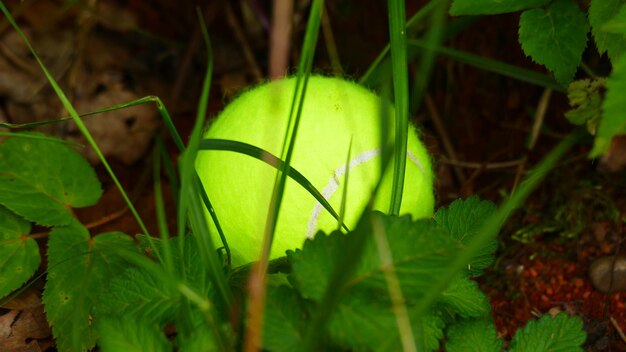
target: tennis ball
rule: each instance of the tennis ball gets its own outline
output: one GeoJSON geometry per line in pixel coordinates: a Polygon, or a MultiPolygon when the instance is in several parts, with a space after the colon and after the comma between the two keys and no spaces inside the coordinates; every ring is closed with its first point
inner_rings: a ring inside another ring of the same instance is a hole
{"type": "MultiPolygon", "coordinates": [[[[380,176],[380,165],[381,116],[387,116],[393,124],[393,108],[369,90],[355,83],[337,78],[311,76],[308,81],[291,166],[304,175],[323,195],[338,213],[341,206],[349,148],[351,143],[348,185],[344,221],[350,229],[355,226],[380,176]],[[387,114],[382,114],[384,106],[390,110],[387,114]]],[[[243,154],[227,151],[201,150],[196,161],[196,168],[206,192],[214,208],[231,250],[233,266],[259,260],[267,216],[277,170],[264,162],[243,154]]],[[[260,85],[243,93],[230,103],[204,133],[204,138],[226,139],[248,143],[280,157],[297,78],[287,78],[260,85]]],[[[337,220],[318,203],[313,196],[291,179],[287,180],[271,253],[271,259],[286,255],[285,250],[300,248],[306,238],[312,238],[319,229],[329,233],[337,228],[337,220]]],[[[430,158],[412,126],[409,131],[407,162],[401,212],[419,218],[432,216],[434,207],[433,180],[430,158]]],[[[385,211],[389,208],[393,174],[389,169],[384,176],[380,191],[374,203],[374,209],[385,211]]],[[[207,212],[211,234],[217,246],[222,245],[214,225],[207,212]]]]}

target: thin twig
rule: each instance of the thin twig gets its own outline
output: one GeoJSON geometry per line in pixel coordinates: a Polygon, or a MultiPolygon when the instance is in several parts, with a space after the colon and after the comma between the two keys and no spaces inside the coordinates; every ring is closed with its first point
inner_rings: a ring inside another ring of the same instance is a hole
{"type": "Polygon", "coordinates": [[[616,320],[615,320],[612,315],[610,318],[611,323],[616,330],[620,337],[621,337],[622,341],[626,343],[626,335],[621,328],[616,320]]]}
{"type": "Polygon", "coordinates": [[[510,168],[518,166],[520,163],[524,162],[524,158],[501,162],[494,162],[490,163],[484,162],[476,162],[454,161],[450,160],[445,156],[439,159],[440,164],[441,163],[457,166],[464,168],[475,169],[489,170],[510,168]]]}
{"type": "MultiPolygon", "coordinates": [[[[530,136],[529,135],[528,151],[531,151],[535,146],[539,136],[541,128],[545,119],[545,117],[549,104],[552,91],[550,88],[546,88],[543,93],[538,103],[534,121],[530,136]]],[[[527,155],[523,157],[523,161],[519,164],[513,184],[512,191],[510,192],[514,192],[518,185],[524,173],[527,159],[527,155]]]]}
{"type": "MultiPolygon", "coordinates": [[[[435,105],[433,100],[429,94],[425,94],[424,99],[425,103],[432,121],[439,136],[442,141],[444,149],[449,158],[451,162],[458,162],[458,158],[453,145],[443,124],[441,118],[435,105]]],[[[456,176],[460,184],[465,184],[466,178],[463,171],[461,167],[452,164],[456,176]]]]}
{"type": "Polygon", "coordinates": [[[250,45],[246,37],[241,28],[241,26],[235,15],[230,2],[228,0],[225,4],[225,10],[227,21],[233,32],[243,52],[245,59],[249,66],[250,72],[254,77],[257,82],[261,80],[263,75],[262,74],[260,67],[257,63],[250,45]]]}
{"type": "Polygon", "coordinates": [[[333,74],[337,76],[342,76],[344,71],[341,65],[335,40],[329,18],[327,9],[325,9],[322,14],[321,23],[325,44],[327,51],[331,64],[333,70],[333,74]]]}
{"type": "Polygon", "coordinates": [[[269,75],[271,79],[281,78],[286,74],[289,63],[290,41],[292,28],[293,8],[293,1],[273,0],[273,13],[270,37],[269,68],[269,75]]]}

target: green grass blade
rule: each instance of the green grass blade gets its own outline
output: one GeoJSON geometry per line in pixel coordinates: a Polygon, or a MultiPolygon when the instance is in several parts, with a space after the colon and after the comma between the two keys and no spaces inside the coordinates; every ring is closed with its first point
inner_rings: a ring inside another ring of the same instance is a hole
{"type": "Polygon", "coordinates": [[[208,230],[208,225],[204,214],[203,205],[200,195],[202,186],[199,182],[195,166],[196,157],[207,110],[208,100],[213,70],[213,61],[210,41],[202,15],[198,13],[203,36],[208,50],[207,68],[203,82],[202,89],[198,105],[196,118],[187,149],[182,154],[180,158],[180,175],[181,189],[178,213],[178,235],[184,235],[188,218],[193,235],[199,247],[200,256],[205,266],[210,268],[211,279],[225,307],[230,307],[232,300],[232,294],[227,284],[221,263],[220,264],[208,230]]]}
{"type": "Polygon", "coordinates": [[[499,61],[490,59],[462,51],[437,45],[433,46],[421,40],[409,40],[408,43],[410,50],[410,56],[414,55],[430,47],[433,50],[442,55],[446,56],[455,60],[478,68],[490,72],[496,73],[538,86],[552,89],[559,92],[566,92],[566,88],[561,85],[552,78],[546,75],[530,70],[522,68],[499,61]]]}
{"type": "MultiPolygon", "coordinates": [[[[148,103],[155,103],[156,107],[160,114],[177,147],[180,151],[184,150],[184,144],[174,125],[170,115],[162,101],[158,96],[147,96],[134,100],[114,105],[78,115],[80,118],[92,116],[103,113],[135,106],[148,103]]],[[[0,128],[18,129],[28,128],[32,128],[50,124],[72,120],[73,116],[63,116],[63,117],[42,121],[27,123],[16,124],[0,122],[0,128]]]]}
{"type": "Polygon", "coordinates": [[[395,107],[395,144],[393,160],[393,183],[389,209],[389,215],[399,215],[403,191],[406,162],[406,156],[408,133],[408,105],[409,93],[407,52],[406,23],[405,5],[404,0],[389,0],[388,5],[390,44],[393,84],[393,92],[395,107]]]}
{"type": "Polygon", "coordinates": [[[173,273],[175,268],[171,248],[169,241],[170,234],[169,233],[167,219],[163,197],[161,181],[161,157],[164,147],[161,139],[157,136],[157,140],[155,145],[153,148],[153,184],[157,224],[161,240],[162,240],[163,260],[164,260],[163,264],[168,272],[173,273]]]}
{"type": "Polygon", "coordinates": [[[261,344],[261,335],[263,320],[263,314],[265,302],[268,261],[270,253],[283,195],[288,175],[288,171],[297,135],[303,103],[306,95],[306,86],[311,70],[316,47],[324,4],[323,0],[314,0],[311,5],[296,81],[287,130],[283,142],[281,157],[284,161],[283,169],[277,172],[268,212],[260,261],[254,268],[249,281],[250,283],[248,317],[244,346],[244,350],[257,350],[261,344]]]}
{"type": "MultiPolygon", "coordinates": [[[[283,170],[286,163],[274,155],[260,148],[243,142],[218,139],[205,139],[200,142],[199,150],[229,151],[247,155],[265,163],[279,170],[283,170]]],[[[306,177],[297,170],[289,166],[287,168],[288,176],[295,181],[312,195],[335,219],[340,220],[340,216],[332,207],[324,197],[306,177]]],[[[342,228],[347,231],[350,231],[342,221],[342,228]]]]}

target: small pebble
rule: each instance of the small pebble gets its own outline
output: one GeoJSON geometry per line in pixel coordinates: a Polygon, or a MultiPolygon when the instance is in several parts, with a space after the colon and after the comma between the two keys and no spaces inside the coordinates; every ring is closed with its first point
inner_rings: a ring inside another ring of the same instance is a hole
{"type": "Polygon", "coordinates": [[[591,264],[589,270],[589,276],[594,287],[598,290],[605,293],[610,292],[626,291],[626,255],[618,255],[617,257],[613,256],[606,256],[595,259],[591,264]],[[612,284],[611,281],[611,275],[612,277],[612,284]]]}

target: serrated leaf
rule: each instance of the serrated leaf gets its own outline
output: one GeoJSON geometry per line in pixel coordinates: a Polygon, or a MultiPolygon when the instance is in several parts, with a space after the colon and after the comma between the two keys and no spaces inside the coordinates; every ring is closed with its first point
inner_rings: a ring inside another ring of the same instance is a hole
{"type": "MultiPolygon", "coordinates": [[[[351,294],[344,299],[332,317],[328,329],[329,333],[333,342],[341,347],[351,350],[397,351],[402,350],[396,319],[390,305],[379,301],[377,296],[362,294],[351,294]]],[[[438,315],[430,310],[420,318],[413,315],[409,312],[414,340],[421,339],[427,351],[438,350],[439,342],[443,336],[444,321],[438,315]]]]}
{"type": "MultiPolygon", "coordinates": [[[[474,237],[482,226],[485,220],[491,216],[495,211],[496,207],[492,202],[480,200],[478,196],[473,196],[465,200],[457,200],[452,203],[446,208],[440,208],[435,215],[435,221],[437,225],[444,228],[459,244],[464,245],[474,237]]],[[[493,254],[496,250],[498,246],[497,240],[493,239],[486,244],[481,250],[477,252],[468,265],[467,273],[471,276],[478,276],[482,274],[484,269],[493,263],[493,254]]]]}
{"type": "Polygon", "coordinates": [[[551,0],[453,0],[450,10],[450,15],[488,15],[514,12],[531,8],[543,6],[548,4],[551,0]]]}
{"type": "Polygon", "coordinates": [[[524,328],[517,331],[509,347],[509,352],[567,352],[584,351],[581,347],[586,338],[581,319],[575,316],[571,317],[564,313],[561,313],[554,317],[545,315],[538,320],[530,321],[524,328]]]}
{"type": "MultiPolygon", "coordinates": [[[[623,1],[620,1],[621,6],[615,15],[601,27],[602,30],[609,33],[620,34],[620,38],[623,45],[626,46],[626,40],[623,35],[626,34],[626,4],[623,4],[623,1]]],[[[617,57],[624,51],[623,50],[620,52],[614,57],[617,57]]]]}
{"type": "Polygon", "coordinates": [[[544,9],[534,9],[523,12],[520,19],[519,36],[519,41],[526,55],[531,57],[536,62],[543,65],[553,72],[557,81],[563,85],[569,84],[573,79],[581,60],[582,54],[586,46],[589,27],[586,16],[573,0],[556,0],[544,9]]]}
{"type": "MultiPolygon", "coordinates": [[[[456,243],[440,229],[436,229],[432,220],[419,220],[413,223],[409,217],[386,216],[378,212],[373,212],[372,219],[379,222],[390,247],[395,272],[405,296],[415,300],[419,299],[431,286],[433,281],[445,273],[446,267],[457,251],[456,243]]],[[[343,254],[346,243],[360,236],[367,236],[367,240],[360,263],[350,282],[351,287],[360,287],[379,290],[383,295],[388,295],[387,282],[385,278],[386,267],[381,264],[379,253],[371,233],[352,232],[347,235],[336,232],[326,236],[320,232],[314,239],[305,241],[303,249],[288,253],[292,266],[290,280],[304,297],[319,301],[327,288],[329,272],[333,272],[333,266],[343,254]]]]}
{"type": "Polygon", "coordinates": [[[347,235],[337,231],[327,235],[320,232],[313,238],[305,240],[302,248],[295,251],[286,251],[292,267],[292,272],[289,276],[290,281],[299,291],[303,297],[319,301],[324,293],[328,285],[329,274],[333,271],[335,260],[341,256],[346,245],[347,235]]]}
{"type": "Polygon", "coordinates": [[[495,325],[490,317],[478,319],[464,320],[453,324],[448,327],[447,338],[445,346],[447,352],[498,352],[502,351],[503,343],[501,339],[497,338],[495,325]]]}
{"type": "Polygon", "coordinates": [[[181,303],[181,296],[179,292],[173,292],[166,287],[161,280],[139,268],[132,267],[124,270],[122,274],[114,278],[107,285],[108,289],[102,292],[99,297],[100,305],[96,308],[96,312],[100,315],[123,315],[140,318],[146,321],[153,323],[164,324],[173,320],[176,312],[179,308],[181,303]]]}
{"type": "Polygon", "coordinates": [[[598,129],[592,150],[589,157],[597,157],[607,151],[614,136],[626,133],[626,116],[623,111],[626,111],[626,99],[623,94],[626,90],[626,54],[623,54],[613,65],[613,71],[606,82],[606,89],[605,98],[602,107],[603,114],[598,129]]]}
{"type": "MultiPolygon", "coordinates": [[[[105,315],[118,315],[122,314],[137,317],[147,321],[162,324],[174,321],[176,313],[181,307],[182,299],[180,292],[173,290],[159,278],[138,267],[132,267],[127,269],[120,275],[114,278],[109,284],[110,289],[101,293],[98,313],[105,315]]],[[[191,236],[177,236],[170,239],[175,269],[179,272],[189,286],[197,289],[205,295],[210,294],[207,278],[207,268],[201,265],[198,250],[191,236]],[[182,248],[182,252],[178,251],[182,248]]],[[[143,250],[147,252],[151,251],[145,235],[136,236],[143,250]]],[[[162,241],[158,239],[152,239],[158,249],[162,250],[162,241]]]]}
{"type": "Polygon", "coordinates": [[[264,313],[263,333],[262,342],[263,348],[270,351],[295,351],[301,348],[305,323],[308,318],[308,314],[304,308],[304,303],[296,291],[289,287],[283,285],[278,287],[270,286],[268,288],[266,307],[264,313]]]}
{"type": "Polygon", "coordinates": [[[44,226],[52,226],[67,225],[72,219],[71,207],[82,207],[95,204],[98,200],[102,192],[101,186],[93,169],[79,154],[64,144],[42,139],[20,138],[10,138],[0,145],[0,203],[17,214],[28,220],[44,226]]]}
{"type": "Polygon", "coordinates": [[[119,257],[110,255],[111,251],[106,249],[115,246],[129,250],[138,250],[130,237],[121,233],[106,233],[91,238],[84,226],[73,220],[68,226],[58,227],[51,232],[48,244],[48,275],[43,297],[48,319],[52,327],[59,351],[86,351],[95,345],[97,334],[94,323],[97,319],[95,312],[101,292],[108,289],[108,285],[113,278],[124,270],[128,263],[119,257]]]}
{"type": "Polygon", "coordinates": [[[0,206],[0,298],[4,297],[14,290],[18,288],[31,277],[38,268],[41,260],[39,252],[39,248],[35,240],[25,236],[30,232],[31,224],[4,207],[0,206]]]}
{"type": "Polygon", "coordinates": [[[106,352],[117,352],[121,351],[128,352],[142,352],[146,351],[155,352],[161,352],[172,351],[172,346],[157,324],[127,317],[122,318],[104,317],[97,324],[100,339],[98,343],[101,351],[106,352]]]}
{"type": "Polygon", "coordinates": [[[477,282],[464,277],[459,277],[450,284],[443,293],[439,303],[443,305],[452,314],[457,314],[464,318],[477,317],[486,315],[492,309],[488,299],[478,286],[477,282]]]}
{"type": "Polygon", "coordinates": [[[607,52],[610,59],[613,63],[626,49],[626,40],[623,35],[613,32],[619,22],[620,18],[617,17],[622,13],[624,2],[623,0],[592,0],[589,6],[588,16],[592,34],[597,48],[600,54],[607,52]]]}

